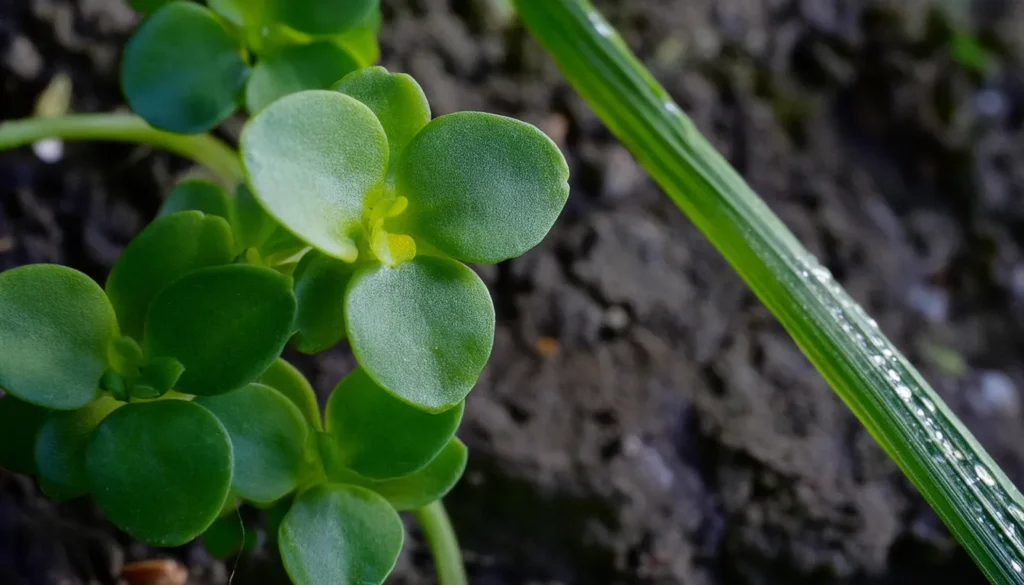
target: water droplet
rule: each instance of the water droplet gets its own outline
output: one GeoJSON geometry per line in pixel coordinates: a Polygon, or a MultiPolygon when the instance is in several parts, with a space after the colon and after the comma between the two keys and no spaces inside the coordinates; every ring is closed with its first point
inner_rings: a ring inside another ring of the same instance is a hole
{"type": "Polygon", "coordinates": [[[978,479],[988,486],[991,487],[995,486],[995,481],[989,472],[989,471],[979,464],[977,464],[974,469],[978,479]]]}
{"type": "Polygon", "coordinates": [[[871,360],[873,364],[877,366],[881,366],[885,364],[885,359],[880,355],[871,355],[871,360]]]}
{"type": "Polygon", "coordinates": [[[589,13],[589,18],[599,35],[606,37],[610,37],[614,32],[611,26],[602,18],[600,14],[595,11],[589,13]]]}
{"type": "Polygon", "coordinates": [[[880,328],[876,320],[872,318],[868,317],[868,322],[871,327],[875,329],[876,329],[880,328]]]}
{"type": "Polygon", "coordinates": [[[902,400],[907,401],[911,400],[912,396],[912,392],[909,387],[902,384],[897,384],[895,388],[896,392],[902,400]]]}
{"type": "Polygon", "coordinates": [[[1011,564],[1011,565],[1014,571],[1018,573],[1021,573],[1024,569],[1021,564],[1017,561],[1012,559],[1011,564]]]}
{"type": "Polygon", "coordinates": [[[876,347],[880,349],[885,347],[885,343],[880,337],[876,336],[875,336],[871,338],[871,340],[872,344],[876,346],[876,347]]]}
{"type": "Polygon", "coordinates": [[[936,412],[936,406],[932,401],[927,398],[921,398],[921,401],[928,410],[933,413],[936,412]]]}
{"type": "Polygon", "coordinates": [[[893,369],[889,369],[887,372],[887,376],[891,381],[896,382],[900,381],[900,377],[898,373],[893,369]]]}
{"type": "MultiPolygon", "coordinates": [[[[665,101],[664,104],[664,109],[673,115],[678,115],[682,114],[682,112],[678,105],[671,101],[665,101]]],[[[801,274],[805,278],[808,276],[805,270],[801,274]]]]}
{"type": "Polygon", "coordinates": [[[886,348],[882,350],[883,356],[890,359],[894,357],[893,353],[890,349],[886,348]]]}
{"type": "Polygon", "coordinates": [[[1010,505],[1009,510],[1010,514],[1019,521],[1024,522],[1024,512],[1018,507],[1014,505],[1010,505]]]}

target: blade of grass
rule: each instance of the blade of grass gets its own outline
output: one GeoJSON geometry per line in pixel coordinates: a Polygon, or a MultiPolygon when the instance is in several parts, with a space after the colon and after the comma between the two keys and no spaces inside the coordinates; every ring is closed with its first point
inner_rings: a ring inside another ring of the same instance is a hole
{"type": "Polygon", "coordinates": [[[922,377],[881,333],[877,325],[802,245],[703,136],[629,50],[617,33],[586,0],[515,0],[522,21],[550,53],[574,87],[686,215],[697,225],[777,318],[852,411],[920,491],[993,583],[1024,583],[1024,501],[1015,487],[922,377]]]}

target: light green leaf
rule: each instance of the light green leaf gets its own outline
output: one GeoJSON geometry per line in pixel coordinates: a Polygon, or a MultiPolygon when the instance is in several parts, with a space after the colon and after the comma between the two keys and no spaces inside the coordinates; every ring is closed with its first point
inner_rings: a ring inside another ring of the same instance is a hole
{"type": "Polygon", "coordinates": [[[196,397],[195,402],[211,411],[225,427],[231,439],[234,455],[234,473],[231,487],[241,498],[261,504],[272,503],[297,488],[309,464],[305,457],[309,428],[301,412],[289,399],[272,388],[259,384],[250,384],[245,387],[220,396],[196,397]]]}
{"type": "Polygon", "coordinates": [[[241,28],[245,27],[252,28],[260,26],[265,18],[266,0],[207,0],[208,6],[222,18],[236,26],[241,28]]]}
{"type": "Polygon", "coordinates": [[[231,219],[230,204],[230,196],[221,186],[210,181],[199,179],[188,179],[178,183],[175,187],[167,196],[158,212],[158,216],[168,215],[182,211],[198,211],[208,215],[220,217],[228,221],[231,219]]]}
{"type": "Polygon", "coordinates": [[[310,90],[287,96],[273,103],[247,123],[240,140],[244,167],[253,191],[264,207],[276,220],[312,246],[329,255],[350,262],[356,259],[358,252],[354,237],[360,233],[364,200],[370,192],[380,188],[384,180],[388,163],[387,142],[383,128],[371,110],[353,98],[332,91],[310,90]]]}
{"type": "Polygon", "coordinates": [[[385,497],[398,511],[408,511],[418,509],[442,498],[458,483],[464,473],[468,457],[468,450],[458,438],[453,438],[426,467],[411,475],[393,480],[372,483],[366,487],[385,497]]]}
{"type": "Polygon", "coordinates": [[[271,387],[285,396],[297,407],[309,424],[316,430],[322,430],[321,417],[316,395],[310,383],[301,372],[283,359],[278,359],[259,377],[259,383],[271,387]]]}
{"type": "Polygon", "coordinates": [[[397,193],[409,199],[408,217],[410,233],[450,256],[468,262],[493,263],[519,256],[539,243],[551,228],[565,204],[569,193],[567,164],[555,144],[537,128],[514,119],[477,112],[460,112],[435,119],[414,138],[395,167],[397,193]]]}
{"type": "Polygon", "coordinates": [[[378,60],[380,52],[378,37],[382,19],[379,6],[374,8],[360,24],[335,36],[334,40],[356,58],[359,63],[360,67],[367,67],[372,65],[378,60]]]}
{"type": "Polygon", "coordinates": [[[141,341],[147,313],[154,298],[171,284],[187,274],[201,268],[227,264],[232,261],[234,245],[230,227],[224,219],[196,211],[183,211],[157,218],[130,243],[112,269],[106,284],[106,292],[115,309],[122,332],[141,341]]]}
{"type": "Polygon", "coordinates": [[[151,360],[140,368],[140,377],[136,384],[147,388],[147,396],[137,396],[147,398],[157,398],[172,390],[184,371],[184,366],[174,358],[163,357],[151,360]]]}
{"type": "Polygon", "coordinates": [[[317,35],[334,34],[359,25],[373,9],[379,5],[379,0],[275,0],[275,13],[276,19],[299,31],[317,35]]]}
{"type": "Polygon", "coordinates": [[[343,485],[322,485],[300,494],[281,524],[279,532],[279,546],[284,566],[295,585],[378,585],[383,582],[395,565],[404,540],[403,525],[396,511],[381,496],[360,487],[343,485]]]}
{"type": "Polygon", "coordinates": [[[356,71],[347,75],[331,88],[352,97],[369,106],[381,123],[387,136],[390,152],[389,158],[391,165],[395,165],[399,155],[409,143],[430,121],[431,114],[428,101],[420,86],[411,76],[404,74],[392,74],[382,67],[371,67],[356,71]]]}
{"type": "Polygon", "coordinates": [[[464,265],[449,259],[421,255],[395,269],[373,264],[364,268],[352,278],[345,300],[346,321],[349,340],[359,363],[376,382],[404,401],[429,412],[439,412],[458,406],[475,384],[489,356],[493,344],[495,321],[494,310],[486,287],[475,273],[464,265]]]}
{"type": "Polygon", "coordinates": [[[349,282],[354,272],[352,265],[312,250],[303,258],[295,272],[295,293],[298,304],[296,323],[297,332],[292,341],[295,348],[304,353],[313,354],[327,350],[335,345],[345,337],[344,304],[344,296],[349,282]]]}
{"type": "Polygon", "coordinates": [[[255,67],[246,87],[246,106],[250,113],[255,114],[274,101],[286,95],[309,89],[325,89],[359,67],[353,56],[339,45],[326,41],[322,41],[306,45],[291,45],[262,57],[255,67]]]}
{"type": "Polygon", "coordinates": [[[175,387],[178,391],[198,395],[216,395],[238,389],[259,377],[278,357],[291,334],[295,308],[290,279],[268,268],[237,264],[197,270],[180,279],[163,291],[153,302],[146,321],[145,344],[149,357],[173,357],[186,368],[175,387]]]}
{"type": "Polygon", "coordinates": [[[152,402],[128,404],[114,411],[97,428],[88,447],[86,462],[92,493],[110,520],[134,537],[154,546],[179,546],[191,540],[207,529],[218,516],[229,494],[232,469],[232,448],[227,432],[210,412],[198,405],[182,400],[161,400],[152,402]]]}
{"type": "Polygon", "coordinates": [[[107,416],[123,404],[107,396],[102,396],[82,409],[71,411],[50,412],[40,429],[35,446],[35,456],[41,484],[49,497],[59,500],[73,499],[89,492],[89,482],[86,466],[86,451],[93,432],[107,416]]]}
{"type": "Polygon", "coordinates": [[[35,457],[35,445],[39,430],[50,411],[41,407],[22,401],[12,395],[0,393],[0,468],[16,473],[34,476],[38,472],[35,457]]]}
{"type": "Polygon", "coordinates": [[[464,408],[463,403],[440,414],[427,413],[400,400],[375,383],[362,368],[357,368],[337,385],[328,401],[325,417],[326,429],[337,445],[336,455],[339,462],[365,477],[377,480],[402,477],[423,469],[440,452],[453,436],[461,421],[464,408]]]}
{"type": "Polygon", "coordinates": [[[29,265],[0,273],[0,349],[0,388],[25,401],[56,410],[70,410],[82,407],[97,397],[100,379],[107,367],[107,349],[118,333],[114,311],[100,287],[85,275],[69,268],[52,265],[29,265]]]}
{"type": "Polygon", "coordinates": [[[143,21],[125,47],[121,72],[121,86],[131,108],[155,128],[186,134],[206,132],[227,118],[236,108],[237,101],[249,72],[248,66],[243,60],[241,47],[228,29],[205,7],[190,2],[176,1],[163,6],[143,21]]]}

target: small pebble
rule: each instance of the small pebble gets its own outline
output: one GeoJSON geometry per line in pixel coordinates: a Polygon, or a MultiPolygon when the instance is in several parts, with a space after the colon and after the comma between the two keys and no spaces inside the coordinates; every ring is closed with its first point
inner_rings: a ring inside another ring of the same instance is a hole
{"type": "Polygon", "coordinates": [[[121,579],[129,585],[186,585],[188,578],[188,570],[177,561],[170,559],[153,559],[130,563],[125,565],[121,573],[121,579]]]}

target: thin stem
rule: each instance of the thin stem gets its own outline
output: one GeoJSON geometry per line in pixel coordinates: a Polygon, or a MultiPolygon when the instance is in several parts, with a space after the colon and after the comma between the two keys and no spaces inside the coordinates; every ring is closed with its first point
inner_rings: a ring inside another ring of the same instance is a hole
{"type": "Polygon", "coordinates": [[[467,585],[468,582],[463,563],[461,551],[453,528],[447,513],[441,501],[437,501],[414,512],[426,537],[434,557],[439,585],[467,585]]]}
{"type": "Polygon", "coordinates": [[[156,129],[147,124],[140,118],[131,114],[107,113],[103,114],[74,114],[56,117],[19,119],[0,123],[0,151],[30,144],[45,138],[58,138],[64,140],[100,140],[146,144],[166,150],[189,159],[207,168],[228,185],[233,186],[244,180],[238,154],[226,143],[207,134],[191,135],[176,134],[156,129]]]}

